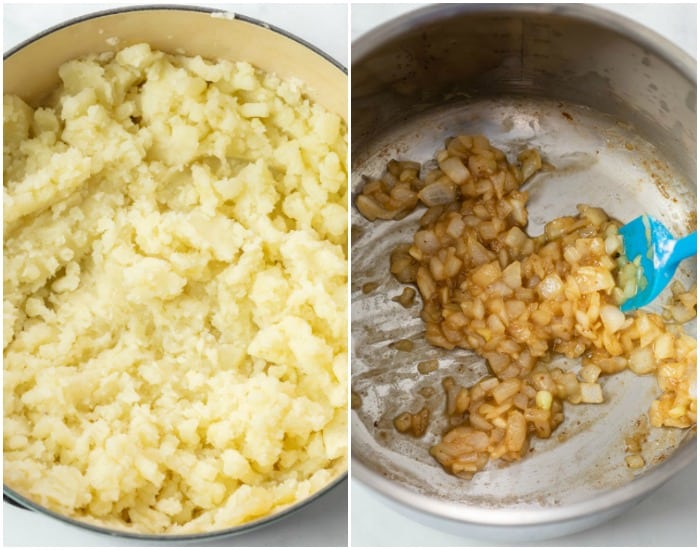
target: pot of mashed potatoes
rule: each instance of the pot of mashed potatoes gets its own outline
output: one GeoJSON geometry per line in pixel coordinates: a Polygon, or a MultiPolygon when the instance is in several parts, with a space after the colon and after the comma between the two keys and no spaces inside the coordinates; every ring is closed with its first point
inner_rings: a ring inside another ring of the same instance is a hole
{"type": "Polygon", "coordinates": [[[189,9],[157,8],[104,14],[64,26],[10,53],[4,66],[4,491],[23,503],[95,529],[141,536],[191,536],[227,533],[282,514],[341,480],[347,470],[347,75],[336,64],[304,44],[254,21],[189,9]]]}

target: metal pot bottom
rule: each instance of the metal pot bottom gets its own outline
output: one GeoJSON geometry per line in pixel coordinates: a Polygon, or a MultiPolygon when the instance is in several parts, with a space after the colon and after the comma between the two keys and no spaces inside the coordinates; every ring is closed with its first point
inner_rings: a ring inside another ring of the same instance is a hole
{"type": "MultiPolygon", "coordinates": [[[[353,207],[352,222],[352,389],[362,401],[352,414],[353,474],[388,497],[420,511],[478,526],[521,526],[560,523],[559,535],[588,527],[595,517],[598,522],[638,500],[692,460],[696,430],[652,429],[642,451],[647,465],[641,470],[630,470],[625,463],[625,438],[638,432],[650,404],[658,393],[655,379],[626,372],[601,379],[606,402],[599,405],[566,406],[564,423],[549,440],[532,440],[530,453],[520,462],[507,465],[493,463],[468,482],[446,474],[427,452],[447,426],[443,418],[444,396],[440,383],[448,374],[464,385],[473,383],[487,373],[484,361],[464,349],[448,352],[430,346],[423,337],[419,300],[408,310],[391,300],[404,287],[389,274],[389,253],[398,243],[411,241],[421,210],[398,222],[367,222],[353,207]],[[420,410],[425,405],[432,411],[429,431],[420,440],[396,433],[391,422],[399,412],[420,410]],[[417,374],[416,363],[433,357],[439,359],[440,369],[427,375],[417,374]],[[414,340],[414,351],[406,353],[389,348],[390,343],[404,337],[414,340]],[[368,282],[378,283],[376,290],[365,294],[361,288],[368,282]],[[432,386],[434,394],[426,399],[418,390],[432,386]],[[674,465],[657,466],[673,456],[674,465]]],[[[427,162],[448,136],[483,133],[513,161],[519,150],[535,146],[554,169],[537,175],[523,187],[530,193],[528,233],[539,234],[547,220],[575,212],[579,202],[602,207],[612,216],[626,222],[645,212],[661,219],[679,236],[695,227],[695,196],[689,183],[627,125],[585,107],[548,100],[514,97],[471,101],[459,97],[441,107],[428,109],[386,132],[354,153],[353,190],[358,192],[363,176],[379,176],[390,158],[427,162]]],[[[677,276],[687,285],[696,280],[695,265],[683,264],[677,276]]],[[[576,370],[579,364],[569,361],[566,367],[576,370]]]]}

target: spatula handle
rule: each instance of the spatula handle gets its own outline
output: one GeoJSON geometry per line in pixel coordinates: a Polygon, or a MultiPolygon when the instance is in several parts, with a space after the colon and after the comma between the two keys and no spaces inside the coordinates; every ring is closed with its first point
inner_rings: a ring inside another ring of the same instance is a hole
{"type": "Polygon", "coordinates": [[[690,234],[677,241],[675,246],[668,261],[669,265],[677,264],[684,259],[693,256],[697,254],[697,231],[690,234]]]}

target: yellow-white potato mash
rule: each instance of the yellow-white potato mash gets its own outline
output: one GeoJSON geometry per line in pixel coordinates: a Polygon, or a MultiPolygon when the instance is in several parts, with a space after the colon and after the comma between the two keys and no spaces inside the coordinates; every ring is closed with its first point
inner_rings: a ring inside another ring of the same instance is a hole
{"type": "Polygon", "coordinates": [[[42,107],[32,108],[16,96],[4,96],[4,481],[9,488],[54,511],[91,523],[146,533],[189,533],[223,529],[271,514],[321,489],[347,468],[347,138],[345,121],[306,98],[301,82],[283,81],[248,64],[164,54],[141,43],[122,50],[67,62],[59,70],[61,85],[42,107]]]}

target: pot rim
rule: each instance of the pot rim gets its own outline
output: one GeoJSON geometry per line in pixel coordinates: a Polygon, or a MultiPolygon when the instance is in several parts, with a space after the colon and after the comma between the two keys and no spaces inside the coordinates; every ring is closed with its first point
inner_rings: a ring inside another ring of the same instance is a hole
{"type": "Polygon", "coordinates": [[[296,42],[324,58],[347,75],[348,69],[333,57],[316,46],[290,32],[285,30],[280,27],[246,15],[215,8],[183,4],[144,4],[120,7],[96,11],[69,19],[43,30],[4,52],[3,57],[4,61],[29,45],[59,30],[94,19],[118,14],[147,11],[185,11],[209,14],[234,14],[234,20],[242,21],[279,34],[296,42]]]}
{"type": "Polygon", "coordinates": [[[63,515],[35,503],[3,484],[3,498],[11,505],[26,509],[29,511],[42,513],[60,521],[93,532],[109,536],[146,541],[197,542],[207,541],[250,532],[283,519],[307,506],[339,485],[347,479],[348,475],[346,471],[317,492],[298,502],[273,514],[234,527],[198,533],[186,534],[155,534],[132,532],[96,525],[63,515]]]}
{"type": "Polygon", "coordinates": [[[353,454],[351,475],[369,489],[405,506],[439,518],[452,520],[466,524],[500,527],[516,527],[539,526],[560,523],[610,511],[644,497],[666,482],[678,472],[689,465],[696,458],[696,436],[689,440],[662,463],[618,488],[608,490],[593,497],[571,504],[534,508],[489,508],[448,501],[427,495],[420,495],[399,483],[393,482],[370,468],[353,454]]]}
{"type": "MultiPolygon", "coordinates": [[[[111,536],[148,541],[197,542],[227,537],[253,531],[280,520],[305,507],[344,482],[349,477],[347,469],[322,488],[304,499],[274,513],[250,522],[228,528],[191,534],[154,534],[131,532],[97,525],[82,521],[60,514],[34,502],[23,496],[3,483],[3,500],[14,506],[45,514],[62,522],[97,533],[111,536]]],[[[224,14],[233,13],[236,20],[251,24],[281,35],[298,43],[321,57],[343,72],[347,76],[349,69],[330,55],[314,45],[286,30],[253,17],[216,8],[182,4],[144,4],[119,7],[92,12],[65,20],[38,33],[12,47],[3,54],[3,62],[32,44],[60,30],[95,19],[125,13],[153,11],[181,11],[208,14],[220,13],[224,14]]]]}

